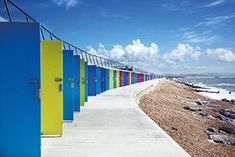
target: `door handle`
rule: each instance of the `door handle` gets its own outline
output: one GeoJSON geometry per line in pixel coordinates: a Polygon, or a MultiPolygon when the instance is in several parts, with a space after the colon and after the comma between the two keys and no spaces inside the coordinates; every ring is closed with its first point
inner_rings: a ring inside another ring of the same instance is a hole
{"type": "Polygon", "coordinates": [[[55,78],[55,82],[62,82],[64,80],[61,78],[55,78]]]}
{"type": "Polygon", "coordinates": [[[70,88],[74,88],[74,83],[72,81],[70,84],[70,88]]]}
{"type": "Polygon", "coordinates": [[[40,98],[41,100],[41,93],[39,88],[38,88],[34,91],[35,99],[39,100],[40,98]]]}
{"type": "Polygon", "coordinates": [[[62,92],[63,90],[62,84],[59,84],[59,91],[62,92]]]}
{"type": "Polygon", "coordinates": [[[67,78],[67,80],[72,81],[74,81],[74,78],[67,78]]]}
{"type": "Polygon", "coordinates": [[[40,81],[36,79],[31,79],[33,80],[29,80],[29,84],[40,84],[40,81]]]}

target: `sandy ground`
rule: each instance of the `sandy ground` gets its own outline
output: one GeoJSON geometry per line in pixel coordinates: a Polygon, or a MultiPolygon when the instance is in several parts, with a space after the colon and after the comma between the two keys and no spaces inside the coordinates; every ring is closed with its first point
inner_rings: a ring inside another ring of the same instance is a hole
{"type": "Polygon", "coordinates": [[[192,88],[182,84],[180,84],[170,80],[162,80],[155,88],[154,90],[149,93],[145,94],[140,100],[140,108],[154,121],[164,130],[182,147],[192,156],[208,157],[210,156],[217,157],[235,157],[235,146],[212,142],[208,140],[208,136],[205,130],[209,127],[214,127],[219,133],[218,128],[222,126],[235,127],[235,126],[230,123],[222,121],[216,118],[214,118],[219,109],[224,108],[232,108],[232,105],[228,103],[215,100],[202,96],[195,92],[194,92],[192,88]],[[202,106],[202,111],[207,111],[209,114],[209,116],[202,117],[198,112],[192,112],[184,109],[184,107],[198,100],[203,101],[207,101],[216,107],[212,109],[204,108],[202,106]]]}

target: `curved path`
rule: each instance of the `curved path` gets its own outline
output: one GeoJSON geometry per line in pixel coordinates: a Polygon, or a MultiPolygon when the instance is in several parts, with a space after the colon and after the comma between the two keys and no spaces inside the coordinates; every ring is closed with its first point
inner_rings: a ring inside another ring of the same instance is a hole
{"type": "Polygon", "coordinates": [[[62,138],[42,138],[42,156],[45,157],[179,157],[190,156],[175,142],[157,125],[146,115],[141,111],[133,99],[137,95],[144,93],[144,89],[152,90],[150,87],[157,84],[159,80],[153,80],[129,86],[111,90],[108,91],[95,97],[90,97],[89,101],[80,113],[75,114],[75,120],[71,123],[64,123],[64,133],[62,138]]]}

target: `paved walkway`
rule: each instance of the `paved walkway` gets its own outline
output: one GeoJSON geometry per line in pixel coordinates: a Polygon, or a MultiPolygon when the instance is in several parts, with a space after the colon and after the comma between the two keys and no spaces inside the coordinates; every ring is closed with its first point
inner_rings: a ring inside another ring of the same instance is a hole
{"type": "Polygon", "coordinates": [[[157,84],[158,80],[153,80],[121,88],[111,90],[99,95],[100,96],[89,98],[89,103],[82,109],[81,113],[77,113],[73,122],[64,124],[64,133],[62,138],[42,138],[42,156],[45,157],[183,157],[189,155],[177,144],[157,125],[140,110],[133,99],[133,97],[142,90],[157,84]]]}

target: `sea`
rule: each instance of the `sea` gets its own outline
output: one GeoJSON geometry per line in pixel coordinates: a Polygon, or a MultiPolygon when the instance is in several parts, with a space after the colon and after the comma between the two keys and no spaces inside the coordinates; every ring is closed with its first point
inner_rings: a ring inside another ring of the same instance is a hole
{"type": "Polygon", "coordinates": [[[221,99],[225,98],[229,100],[234,99],[235,99],[235,74],[233,77],[233,75],[231,76],[225,76],[207,77],[206,76],[200,77],[187,77],[181,78],[179,79],[185,82],[194,84],[199,86],[208,88],[209,91],[219,91],[219,93],[214,93],[202,92],[201,94],[209,97],[215,99],[221,99]]]}

